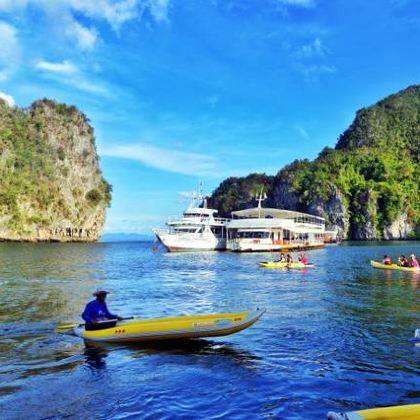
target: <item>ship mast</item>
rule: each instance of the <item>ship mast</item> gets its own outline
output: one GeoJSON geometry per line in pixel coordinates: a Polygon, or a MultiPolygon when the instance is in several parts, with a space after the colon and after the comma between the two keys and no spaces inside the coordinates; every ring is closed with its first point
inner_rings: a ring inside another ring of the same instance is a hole
{"type": "Polygon", "coordinates": [[[267,195],[264,193],[263,195],[263,187],[261,187],[261,190],[259,195],[256,199],[258,203],[258,218],[261,218],[261,203],[267,199],[267,195]]]}

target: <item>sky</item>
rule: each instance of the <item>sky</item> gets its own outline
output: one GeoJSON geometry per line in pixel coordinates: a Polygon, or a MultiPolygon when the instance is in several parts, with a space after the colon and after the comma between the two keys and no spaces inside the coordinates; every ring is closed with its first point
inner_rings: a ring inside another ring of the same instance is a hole
{"type": "Polygon", "coordinates": [[[356,111],[412,84],[420,84],[420,1],[416,0],[26,0],[0,0],[0,96],[12,105],[27,107],[35,100],[45,97],[76,106],[88,116],[94,128],[104,177],[113,185],[113,201],[107,215],[105,232],[150,233],[153,226],[162,225],[167,216],[179,214],[189,204],[179,193],[195,190],[201,180],[209,194],[227,177],[262,172],[274,175],[281,167],[295,159],[314,158],[326,146],[334,146],[338,137],[352,121],[356,111]]]}

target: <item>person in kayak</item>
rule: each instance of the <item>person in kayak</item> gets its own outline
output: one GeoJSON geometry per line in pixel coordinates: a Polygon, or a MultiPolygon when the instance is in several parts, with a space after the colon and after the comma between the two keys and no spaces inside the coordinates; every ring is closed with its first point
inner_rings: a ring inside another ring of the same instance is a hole
{"type": "Polygon", "coordinates": [[[410,267],[415,268],[420,268],[420,266],[419,262],[414,254],[413,253],[410,257],[410,267]]]}
{"type": "Polygon", "coordinates": [[[385,255],[382,262],[383,262],[384,265],[392,265],[392,260],[390,256],[386,255],[385,255]]]}
{"type": "Polygon", "coordinates": [[[401,255],[398,260],[398,265],[404,267],[409,267],[409,263],[408,260],[405,255],[401,255]]]}
{"type": "Polygon", "coordinates": [[[108,293],[106,290],[99,288],[92,294],[97,298],[87,304],[81,316],[85,322],[85,330],[96,330],[108,328],[115,326],[117,320],[122,320],[123,318],[115,314],[113,314],[109,311],[105,302],[108,293]],[[105,321],[110,320],[109,323],[105,321]]]}
{"type": "Polygon", "coordinates": [[[306,265],[310,264],[309,263],[308,257],[304,254],[301,254],[301,257],[300,255],[299,260],[302,264],[306,265]]]}
{"type": "Polygon", "coordinates": [[[291,255],[292,254],[287,254],[285,260],[286,263],[289,264],[293,263],[293,259],[291,255]]]}
{"type": "Polygon", "coordinates": [[[285,256],[284,253],[283,254],[281,251],[279,260],[275,261],[278,262],[282,263],[286,262],[285,256]]]}

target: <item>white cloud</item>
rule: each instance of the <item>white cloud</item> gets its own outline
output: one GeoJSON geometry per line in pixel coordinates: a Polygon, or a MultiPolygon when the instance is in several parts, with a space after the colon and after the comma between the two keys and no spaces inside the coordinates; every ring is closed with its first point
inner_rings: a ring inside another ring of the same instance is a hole
{"type": "Polygon", "coordinates": [[[97,40],[97,33],[95,29],[91,29],[84,26],[75,20],[71,19],[71,20],[66,29],[65,34],[70,38],[68,39],[74,40],[79,48],[84,50],[88,50],[93,48],[97,40]]]}
{"type": "Polygon", "coordinates": [[[65,82],[67,84],[73,86],[82,91],[103,96],[110,96],[110,94],[108,90],[105,86],[85,80],[81,79],[79,79],[73,78],[75,79],[70,79],[65,82]]]}
{"type": "Polygon", "coordinates": [[[308,133],[303,127],[299,125],[295,125],[294,127],[296,130],[303,138],[308,139],[309,137],[308,133]]]}
{"type": "Polygon", "coordinates": [[[285,5],[293,6],[297,6],[307,8],[313,7],[316,5],[315,4],[314,0],[277,0],[278,3],[285,5]]]}
{"type": "Polygon", "coordinates": [[[60,32],[64,33],[70,41],[75,42],[76,46],[83,50],[89,50],[93,49],[99,38],[99,33],[98,28],[94,26],[96,22],[105,21],[116,31],[126,22],[137,18],[141,19],[145,11],[148,11],[150,16],[158,23],[167,22],[170,0],[0,0],[0,12],[11,13],[16,17],[19,12],[23,12],[28,7],[32,7],[42,11],[48,18],[52,26],[59,27],[60,32]],[[80,15],[91,20],[90,28],[80,22],[80,15]]]}
{"type": "Polygon", "coordinates": [[[67,77],[59,76],[56,74],[50,74],[45,76],[46,77],[59,83],[65,85],[70,86],[78,90],[89,93],[101,96],[109,97],[110,95],[108,89],[104,86],[87,80],[81,75],[73,77],[67,77]]]}
{"type": "Polygon", "coordinates": [[[0,99],[4,100],[9,107],[13,107],[15,106],[15,102],[13,97],[12,96],[0,91],[0,99]]]}
{"type": "Polygon", "coordinates": [[[78,69],[74,64],[67,60],[65,60],[62,62],[52,62],[41,60],[34,65],[37,69],[46,71],[54,73],[67,74],[74,74],[78,72],[78,69]]]}
{"type": "Polygon", "coordinates": [[[284,49],[289,52],[293,67],[300,73],[304,75],[307,80],[312,80],[316,79],[321,75],[333,74],[337,72],[337,68],[333,65],[325,63],[326,60],[330,54],[330,50],[326,47],[321,38],[317,36],[310,42],[293,51],[289,45],[284,49]]]}
{"type": "Polygon", "coordinates": [[[15,68],[19,63],[20,57],[20,45],[17,36],[17,32],[15,28],[11,25],[5,22],[0,22],[0,81],[4,81],[8,80],[11,74],[15,68]]]}
{"type": "Polygon", "coordinates": [[[168,21],[168,13],[171,0],[53,0],[0,0],[0,11],[10,12],[19,10],[31,5],[40,9],[50,15],[66,17],[70,14],[75,21],[74,14],[80,14],[95,20],[106,20],[115,30],[124,23],[141,16],[145,10],[148,10],[156,22],[168,21]]]}
{"type": "Polygon", "coordinates": [[[321,65],[313,64],[315,65],[301,66],[300,69],[301,73],[303,73],[307,78],[314,77],[324,74],[331,74],[336,73],[337,69],[335,66],[331,65],[321,65]]]}
{"type": "Polygon", "coordinates": [[[150,11],[151,15],[152,15],[156,22],[167,22],[168,20],[168,12],[170,0],[148,0],[147,4],[146,2],[146,7],[148,7],[150,11]]]}
{"type": "Polygon", "coordinates": [[[138,161],[155,168],[166,171],[195,176],[213,175],[216,170],[217,158],[207,155],[162,148],[151,146],[134,145],[132,146],[118,146],[107,148],[101,151],[101,155],[129,159],[138,161]]]}
{"type": "Polygon", "coordinates": [[[3,11],[9,11],[24,7],[28,4],[28,0],[0,0],[0,10],[3,11]]]}
{"type": "Polygon", "coordinates": [[[217,105],[219,102],[219,96],[215,95],[212,95],[205,98],[204,102],[212,109],[214,109],[217,105]]]}
{"type": "Polygon", "coordinates": [[[44,60],[41,60],[35,63],[35,68],[39,70],[44,77],[50,80],[66,85],[74,87],[78,90],[102,96],[109,96],[108,90],[102,85],[87,80],[85,75],[78,69],[78,67],[68,60],[64,60],[63,62],[52,62],[44,60]]]}
{"type": "Polygon", "coordinates": [[[61,2],[74,12],[81,13],[88,17],[95,19],[106,20],[109,24],[115,28],[117,28],[122,24],[137,17],[139,7],[143,2],[140,0],[122,0],[118,1],[108,0],[62,0],[61,2]]]}
{"type": "Polygon", "coordinates": [[[9,12],[14,12],[29,6],[33,6],[41,10],[50,15],[66,17],[68,13],[78,13],[93,19],[105,20],[114,27],[117,27],[123,23],[138,16],[138,8],[144,4],[147,7],[152,7],[154,3],[158,3],[162,0],[0,0],[0,11],[9,12]]]}
{"type": "Polygon", "coordinates": [[[329,51],[327,47],[323,44],[322,40],[317,36],[313,41],[309,43],[304,45],[295,52],[295,56],[302,59],[307,58],[319,57],[323,57],[328,54],[329,51]]]}

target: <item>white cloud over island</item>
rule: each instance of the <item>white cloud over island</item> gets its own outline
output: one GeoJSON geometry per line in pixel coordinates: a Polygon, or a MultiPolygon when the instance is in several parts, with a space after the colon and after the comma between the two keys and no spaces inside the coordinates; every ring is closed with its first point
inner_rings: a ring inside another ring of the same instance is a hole
{"type": "Polygon", "coordinates": [[[10,95],[3,92],[0,92],[0,99],[4,100],[9,107],[13,107],[15,106],[15,102],[13,97],[10,95]]]}
{"type": "Polygon", "coordinates": [[[306,8],[314,7],[315,5],[315,1],[313,0],[277,0],[277,2],[284,5],[293,6],[298,6],[306,8]]]}
{"type": "Polygon", "coordinates": [[[59,25],[64,33],[70,41],[75,42],[77,47],[82,50],[89,50],[93,49],[99,38],[99,29],[93,25],[96,22],[106,21],[116,32],[125,22],[136,19],[141,19],[146,10],[156,23],[167,22],[170,0],[121,0],[117,1],[111,0],[0,0],[0,12],[9,13],[15,16],[29,7],[36,9],[44,13],[49,19],[53,25],[59,25]],[[79,16],[82,16],[92,21],[92,25],[88,26],[80,20],[79,16]]]}
{"type": "Polygon", "coordinates": [[[17,31],[15,27],[8,23],[0,21],[0,82],[7,81],[14,69],[18,64],[20,57],[20,45],[17,36],[17,31]]]}
{"type": "Polygon", "coordinates": [[[46,71],[55,73],[64,74],[74,74],[79,72],[78,68],[72,63],[68,59],[61,62],[54,62],[43,60],[41,60],[35,63],[35,68],[46,71]]]}
{"type": "Polygon", "coordinates": [[[102,149],[100,155],[105,156],[135,160],[151,167],[166,171],[187,175],[200,176],[212,176],[217,170],[218,159],[216,157],[198,153],[189,152],[146,145],[130,145],[128,146],[115,146],[102,149]]]}

